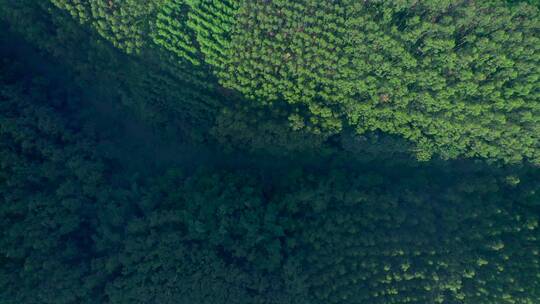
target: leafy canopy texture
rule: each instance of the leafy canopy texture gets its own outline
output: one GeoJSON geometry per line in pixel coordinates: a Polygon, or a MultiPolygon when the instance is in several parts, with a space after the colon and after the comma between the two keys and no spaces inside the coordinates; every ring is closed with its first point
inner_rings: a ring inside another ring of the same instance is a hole
{"type": "Polygon", "coordinates": [[[359,133],[376,130],[399,135],[415,143],[417,156],[423,160],[435,153],[447,159],[463,156],[501,159],[510,162],[528,159],[538,163],[540,159],[540,98],[539,91],[540,64],[539,9],[528,5],[509,7],[495,1],[303,1],[247,1],[237,13],[237,26],[233,30],[229,64],[215,67],[222,83],[262,103],[284,98],[293,108],[308,109],[301,115],[292,112],[290,118],[295,127],[306,126],[322,132],[338,132],[346,126],[351,126],[359,133]]]}
{"type": "Polygon", "coordinates": [[[540,297],[540,176],[539,159],[539,29],[538,6],[512,1],[440,1],[128,0],[0,0],[0,99],[0,304],[384,304],[537,304],[540,297]],[[499,161],[434,159],[423,163],[409,157],[412,149],[419,159],[476,157],[499,161]]]}
{"type": "Polygon", "coordinates": [[[539,98],[540,36],[540,18],[538,5],[500,1],[409,1],[381,1],[259,0],[255,1],[173,0],[148,1],[133,0],[111,1],[102,0],[80,1],[50,0],[57,6],[68,11],[82,22],[88,24],[116,46],[130,53],[159,49],[176,60],[211,71],[221,85],[238,92],[255,103],[272,107],[275,101],[285,101],[289,104],[288,123],[291,128],[329,135],[352,129],[359,134],[379,131],[399,136],[414,144],[412,151],[420,160],[428,160],[435,154],[445,159],[464,157],[488,158],[513,163],[525,160],[540,164],[540,103],[539,98]]]}
{"type": "Polygon", "coordinates": [[[45,80],[34,79],[21,81],[25,76],[10,70],[15,64],[8,60],[0,62],[0,259],[0,302],[5,303],[76,303],[87,299],[93,283],[88,279],[94,247],[92,237],[95,232],[97,215],[97,202],[106,196],[106,188],[103,184],[103,165],[92,151],[92,141],[86,139],[72,129],[54,107],[67,107],[69,99],[64,90],[57,90],[45,80]]]}
{"type": "Polygon", "coordinates": [[[468,177],[465,183],[459,182],[448,188],[437,183],[438,177],[428,177],[417,171],[418,176],[410,178],[418,180],[406,185],[389,188],[385,187],[391,180],[367,174],[355,177],[338,173],[317,184],[316,189],[305,188],[287,198],[302,210],[309,210],[299,239],[300,258],[307,274],[306,282],[315,303],[534,303],[536,295],[530,297],[530,290],[538,290],[538,270],[525,274],[532,268],[538,268],[538,219],[520,202],[502,198],[496,195],[499,185],[489,178],[468,177]],[[430,193],[417,188],[426,177],[432,179],[430,193]],[[521,264],[522,259],[527,259],[529,263],[521,264]],[[519,209],[525,213],[512,213],[519,209]]]}

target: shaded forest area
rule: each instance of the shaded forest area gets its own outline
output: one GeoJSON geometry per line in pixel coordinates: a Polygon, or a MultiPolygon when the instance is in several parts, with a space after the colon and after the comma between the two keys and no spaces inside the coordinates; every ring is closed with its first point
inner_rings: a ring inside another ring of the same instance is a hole
{"type": "Polygon", "coordinates": [[[239,303],[326,303],[394,303],[537,304],[540,298],[540,68],[539,5],[533,1],[343,1],[77,0],[0,0],[0,281],[0,303],[239,303]]]}

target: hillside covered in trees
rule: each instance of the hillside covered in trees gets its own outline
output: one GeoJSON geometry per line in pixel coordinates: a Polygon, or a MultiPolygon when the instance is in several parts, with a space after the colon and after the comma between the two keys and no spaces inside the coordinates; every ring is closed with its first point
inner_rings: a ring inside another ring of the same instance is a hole
{"type": "Polygon", "coordinates": [[[540,5],[539,1],[399,0],[391,1],[317,0],[0,0],[0,281],[0,304],[140,303],[222,304],[540,304],[540,5]]]}

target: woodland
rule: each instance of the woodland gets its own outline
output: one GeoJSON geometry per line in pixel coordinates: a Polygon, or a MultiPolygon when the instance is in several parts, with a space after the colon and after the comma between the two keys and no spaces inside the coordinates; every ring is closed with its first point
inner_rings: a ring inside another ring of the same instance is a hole
{"type": "Polygon", "coordinates": [[[0,0],[0,304],[13,304],[536,304],[540,303],[540,7],[539,1],[395,0],[0,0]]]}

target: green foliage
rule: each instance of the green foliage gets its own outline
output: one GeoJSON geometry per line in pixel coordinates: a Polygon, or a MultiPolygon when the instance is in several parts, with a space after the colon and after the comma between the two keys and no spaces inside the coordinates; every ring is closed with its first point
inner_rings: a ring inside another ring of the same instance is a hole
{"type": "MultiPolygon", "coordinates": [[[[157,58],[157,64],[201,85],[214,73],[221,85],[239,92],[248,98],[273,108],[275,101],[285,100],[289,104],[287,125],[293,129],[304,129],[317,135],[337,134],[352,128],[360,135],[375,132],[381,132],[401,137],[414,145],[411,151],[420,160],[428,160],[434,155],[447,159],[466,157],[491,159],[511,163],[526,161],[539,163],[539,116],[538,85],[540,60],[538,54],[539,11],[536,6],[523,3],[509,5],[503,1],[474,2],[468,1],[434,1],[423,3],[408,1],[387,2],[377,1],[362,2],[349,0],[334,2],[308,0],[296,1],[213,1],[209,0],[111,1],[106,0],[80,1],[53,0],[55,5],[65,10],[119,48],[129,53],[139,53],[143,56],[157,58]]],[[[145,101],[142,106],[147,107],[161,101],[145,101]]],[[[158,107],[154,113],[167,111],[158,107]]]]}
{"type": "Polygon", "coordinates": [[[540,296],[540,169],[527,162],[497,167],[482,161],[428,161],[435,152],[443,158],[480,157],[509,162],[538,161],[538,65],[538,9],[525,3],[466,1],[342,1],[78,0],[0,0],[0,105],[0,303],[244,303],[248,304],[391,303],[536,304],[540,296]],[[406,157],[413,150],[422,163],[406,157]]]}
{"type": "Polygon", "coordinates": [[[90,269],[90,259],[93,253],[92,239],[97,203],[105,192],[103,177],[104,165],[92,152],[92,141],[73,131],[69,125],[55,109],[69,106],[68,92],[55,87],[45,79],[36,77],[24,81],[25,75],[15,72],[16,63],[7,60],[0,62],[0,255],[0,303],[75,303],[89,299],[92,282],[84,280],[90,269]]]}
{"type": "Polygon", "coordinates": [[[239,3],[237,0],[216,1],[210,0],[187,0],[186,2],[189,7],[188,18],[186,22],[187,25],[195,35],[197,43],[206,63],[215,66],[223,66],[229,62],[231,54],[228,50],[232,47],[229,35],[236,21],[235,16],[239,3]]]}
{"type": "Polygon", "coordinates": [[[188,18],[186,12],[187,10],[183,0],[169,0],[164,3],[157,15],[155,23],[155,28],[152,32],[153,42],[157,45],[161,46],[178,57],[186,60],[190,62],[194,65],[200,65],[199,59],[200,55],[194,38],[186,22],[188,18]]]}
{"type": "Polygon", "coordinates": [[[130,238],[126,240],[125,248],[118,257],[123,268],[122,273],[108,285],[106,291],[111,303],[209,303],[273,303],[260,296],[253,296],[247,291],[251,289],[258,290],[268,288],[269,282],[258,282],[257,278],[226,264],[211,251],[203,250],[193,247],[182,246],[182,238],[178,233],[170,232],[148,233],[147,229],[154,231],[160,228],[154,223],[137,222],[130,225],[130,238]]]}
{"type": "Polygon", "coordinates": [[[126,229],[126,237],[122,244],[123,249],[117,257],[122,273],[107,285],[106,292],[112,303],[147,303],[156,301],[160,303],[234,303],[288,303],[274,275],[262,276],[255,268],[275,268],[282,262],[278,239],[283,233],[275,223],[271,207],[264,207],[260,187],[244,176],[230,174],[200,173],[187,177],[174,171],[157,180],[135,208],[140,210],[140,216],[128,222],[126,229]]]}
{"type": "MultiPolygon", "coordinates": [[[[253,181],[250,176],[218,174],[206,173],[208,174],[197,174],[193,177],[184,180],[177,174],[168,175],[162,180],[155,183],[158,187],[157,193],[164,193],[162,198],[151,197],[142,204],[151,204],[154,210],[149,216],[153,222],[173,225],[177,225],[185,241],[202,243],[222,250],[224,254],[240,262],[245,261],[256,267],[274,269],[281,264],[281,246],[278,238],[284,236],[284,231],[278,225],[275,206],[265,204],[262,186],[253,181]]],[[[147,205],[143,205],[146,214],[147,205]]]]}
{"type": "Polygon", "coordinates": [[[295,153],[318,153],[321,157],[328,149],[324,147],[324,141],[328,138],[323,135],[314,134],[301,129],[299,130],[293,130],[288,127],[286,112],[275,109],[271,113],[268,108],[254,107],[239,104],[228,107],[224,107],[217,116],[215,124],[210,131],[218,143],[230,151],[242,149],[253,153],[278,155],[289,155],[295,153]]]}
{"type": "Polygon", "coordinates": [[[82,23],[89,23],[98,33],[109,41],[115,46],[129,53],[139,53],[147,41],[145,36],[148,31],[150,21],[153,17],[156,8],[160,6],[162,1],[121,0],[92,0],[88,1],[74,0],[50,0],[53,4],[67,11],[82,23]]]}
{"type": "Polygon", "coordinates": [[[509,7],[498,2],[448,1],[418,3],[413,1],[385,2],[340,1],[336,2],[306,0],[302,1],[248,1],[240,7],[231,42],[231,61],[225,68],[215,65],[222,84],[242,92],[245,96],[266,103],[283,98],[294,108],[302,105],[310,111],[301,118],[308,129],[340,132],[344,124],[353,126],[359,134],[377,130],[402,136],[415,144],[419,158],[428,158],[435,153],[445,158],[477,157],[516,162],[526,159],[539,163],[539,108],[538,89],[539,69],[539,10],[533,6],[522,5],[509,7]]]}
{"type": "Polygon", "coordinates": [[[214,85],[208,81],[205,71],[191,69],[182,64],[173,63],[163,53],[147,54],[144,59],[125,56],[101,39],[101,35],[88,30],[49,2],[38,2],[30,0],[22,0],[15,3],[7,2],[2,4],[3,10],[0,18],[8,23],[10,29],[47,54],[68,65],[73,69],[76,80],[82,87],[91,87],[87,95],[102,107],[114,107],[121,104],[144,120],[156,126],[165,126],[180,137],[201,140],[203,132],[212,126],[216,110],[222,104],[218,93],[213,91],[214,85]]]}
{"type": "Polygon", "coordinates": [[[381,176],[364,174],[356,177],[338,174],[321,181],[314,187],[303,187],[299,194],[291,194],[290,201],[298,203],[297,207],[307,213],[302,233],[297,239],[300,248],[298,256],[309,275],[308,283],[313,299],[311,303],[532,303],[539,295],[540,252],[536,249],[540,245],[538,215],[516,206],[518,202],[500,192],[501,185],[489,177],[462,176],[463,182],[449,184],[447,178],[453,180],[452,176],[426,176],[419,170],[414,181],[398,184],[381,176]],[[429,177],[430,181],[429,192],[423,186],[429,177]]]}

